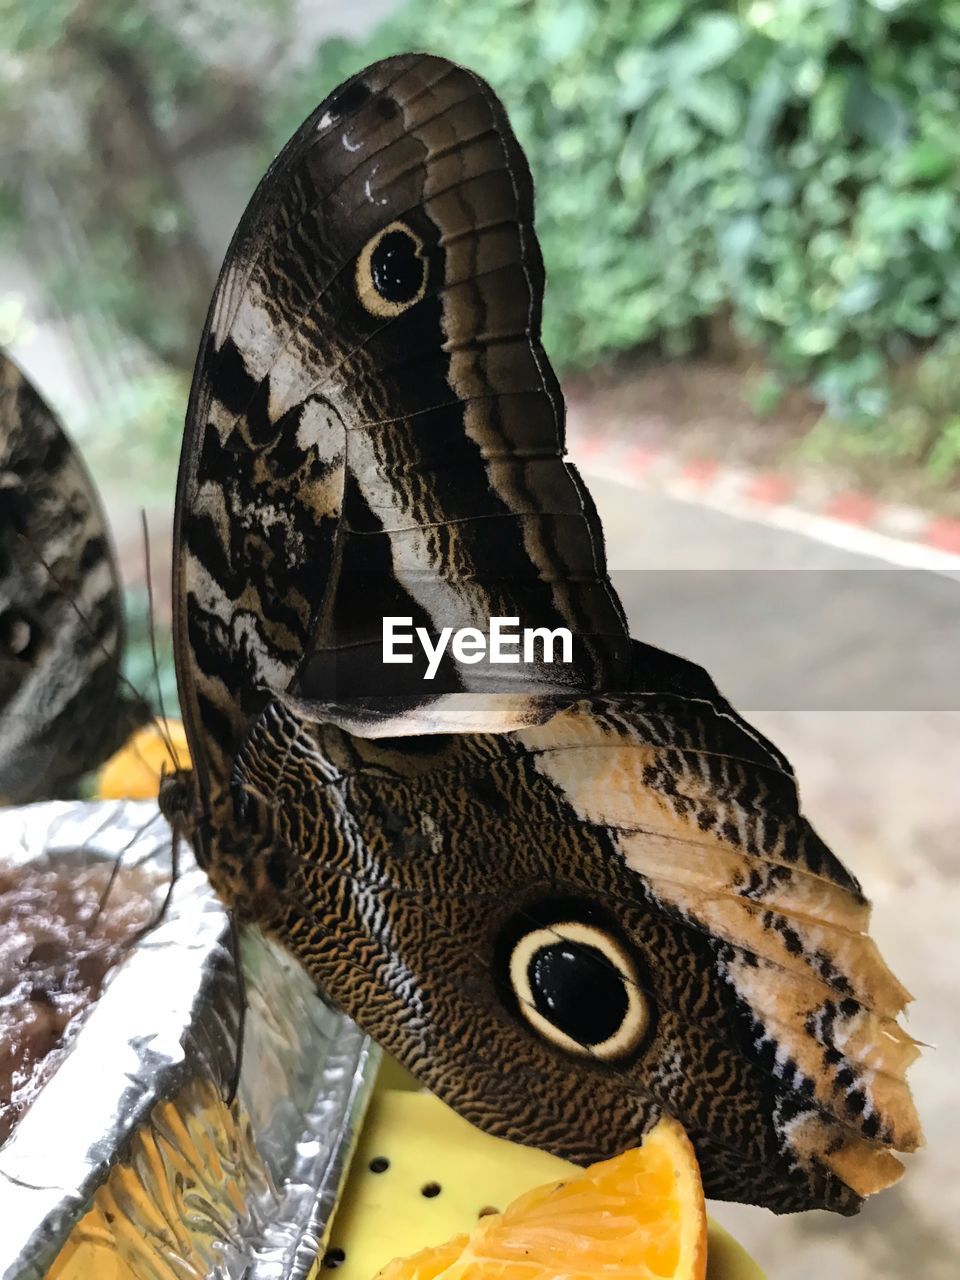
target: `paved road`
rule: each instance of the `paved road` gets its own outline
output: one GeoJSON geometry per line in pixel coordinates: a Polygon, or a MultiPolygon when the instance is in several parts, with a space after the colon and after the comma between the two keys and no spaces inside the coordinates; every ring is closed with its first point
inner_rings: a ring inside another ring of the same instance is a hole
{"type": "Polygon", "coordinates": [[[960,577],[902,568],[816,542],[801,534],[762,525],[714,510],[590,477],[591,488],[605,522],[610,567],[636,634],[648,642],[681,652],[708,668],[729,698],[744,709],[960,710],[960,663],[956,660],[960,626],[960,577]]]}
{"type": "Polygon", "coordinates": [[[716,1206],[715,1213],[754,1253],[773,1280],[914,1280],[954,1280],[960,1272],[960,1111],[955,1102],[956,1063],[960,1050],[960,716],[956,654],[960,651],[960,583],[941,575],[897,571],[802,536],[588,476],[607,534],[608,557],[636,636],[702,662],[739,709],[785,750],[797,770],[806,811],[829,842],[857,874],[874,902],[873,932],[893,969],[916,995],[909,1030],[932,1045],[910,1074],[929,1141],[897,1187],[873,1200],[853,1222],[815,1213],[784,1220],[748,1206],[716,1206]]]}

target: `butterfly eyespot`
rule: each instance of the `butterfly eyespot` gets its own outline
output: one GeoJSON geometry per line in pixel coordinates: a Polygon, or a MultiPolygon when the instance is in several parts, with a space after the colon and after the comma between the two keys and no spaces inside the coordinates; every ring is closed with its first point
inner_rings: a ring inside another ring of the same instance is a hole
{"type": "Polygon", "coordinates": [[[393,222],[381,230],[368,242],[359,255],[356,271],[357,294],[364,307],[372,314],[386,318],[399,316],[423,297],[426,289],[427,267],[422,241],[402,222],[393,222]]]}
{"type": "Polygon", "coordinates": [[[615,1062],[635,1051],[646,1035],[650,1022],[649,1003],[640,987],[634,961],[619,941],[604,928],[577,921],[564,921],[528,931],[515,942],[509,958],[509,979],[521,1015],[538,1034],[559,1047],[579,1055],[615,1062]]]}
{"type": "Polygon", "coordinates": [[[39,630],[23,612],[17,609],[9,609],[0,615],[0,652],[6,657],[25,662],[30,661],[38,646],[40,637],[39,630]]]}

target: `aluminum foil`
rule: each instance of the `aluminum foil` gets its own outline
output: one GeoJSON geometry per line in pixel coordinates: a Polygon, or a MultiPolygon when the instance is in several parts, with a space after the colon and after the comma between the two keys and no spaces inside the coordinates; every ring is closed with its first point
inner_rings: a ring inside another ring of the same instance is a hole
{"type": "MultiPolygon", "coordinates": [[[[180,845],[180,872],[163,918],[114,971],[64,1059],[0,1151],[0,1275],[5,1280],[102,1280],[191,1280],[210,1277],[252,1280],[303,1280],[320,1249],[371,1089],[379,1052],[353,1023],[323,1005],[302,968],[256,930],[241,931],[240,950],[247,1005],[244,1019],[228,919],[187,849],[180,845]],[[238,1094],[229,1107],[224,1100],[234,1074],[240,1025],[244,1027],[238,1094]]],[[[0,811],[0,857],[12,861],[116,858],[149,873],[158,910],[170,884],[170,831],[152,802],[57,803],[0,811]]]]}

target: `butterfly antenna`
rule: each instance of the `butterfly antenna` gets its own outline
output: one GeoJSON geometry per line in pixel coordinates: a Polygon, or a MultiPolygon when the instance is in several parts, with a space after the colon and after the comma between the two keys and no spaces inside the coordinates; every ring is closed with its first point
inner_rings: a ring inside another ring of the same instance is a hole
{"type": "MultiPolygon", "coordinates": [[[[180,861],[180,842],[182,835],[177,823],[170,823],[171,835],[171,862],[170,881],[166,895],[152,927],[161,923],[167,911],[174,890],[179,878],[181,866],[180,861]]],[[[161,790],[167,775],[166,760],[161,763],[160,778],[160,784],[161,790]]],[[[176,769],[176,764],[174,760],[174,769],[176,769]]]]}
{"type": "Polygon", "coordinates": [[[131,841],[119,851],[113,861],[109,877],[99,900],[92,923],[91,933],[97,928],[115,885],[122,863],[124,855],[130,846],[131,841]]]}
{"type": "MultiPolygon", "coordinates": [[[[158,814],[154,814],[139,828],[135,832],[114,858],[109,878],[101,895],[98,904],[92,923],[92,929],[95,929],[106,906],[115,884],[125,855],[157,819],[158,814]]],[[[98,831],[106,828],[110,820],[108,818],[98,831]]]]}
{"type": "Polygon", "coordinates": [[[239,930],[234,912],[230,910],[229,915],[234,965],[240,1008],[235,1061],[224,1102],[228,1107],[232,1105],[237,1096],[242,1068],[244,1039],[247,1007],[246,982],[241,961],[239,930]]]}
{"type": "MultiPolygon", "coordinates": [[[[129,844],[120,850],[107,884],[101,895],[91,923],[91,932],[95,929],[110,892],[117,873],[116,862],[120,861],[129,844]]],[[[99,824],[87,841],[91,842],[109,828],[112,818],[109,814],[99,824]]],[[[21,841],[24,851],[28,848],[25,836],[21,841]]]]}
{"type": "Polygon", "coordinates": [[[173,827],[170,853],[171,865],[170,878],[161,904],[154,919],[140,931],[137,937],[138,941],[159,926],[166,917],[180,873],[180,834],[177,829],[173,827]]]}
{"type": "MultiPolygon", "coordinates": [[[[154,918],[133,936],[132,945],[137,943],[161,924],[167,913],[180,873],[180,833],[174,828],[172,832],[170,878],[161,904],[154,918]]],[[[101,897],[93,923],[95,927],[106,905],[118,874],[124,855],[152,824],[162,815],[156,812],[135,833],[119,852],[114,862],[109,880],[101,897]]]]}
{"type": "Polygon", "coordinates": [[[153,670],[153,674],[161,720],[164,727],[160,735],[175,767],[178,761],[168,727],[159,672],[159,665],[157,653],[151,556],[148,523],[145,508],[140,509],[143,539],[148,606],[148,624],[153,670]]]}

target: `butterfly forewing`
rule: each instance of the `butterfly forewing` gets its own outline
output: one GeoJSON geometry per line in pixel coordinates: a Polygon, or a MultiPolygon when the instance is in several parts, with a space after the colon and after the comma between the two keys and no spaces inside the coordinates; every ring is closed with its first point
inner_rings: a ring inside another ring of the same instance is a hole
{"type": "MultiPolygon", "coordinates": [[[[381,615],[391,612],[426,627],[481,625],[524,604],[524,626],[571,624],[579,638],[578,663],[566,680],[595,687],[624,682],[629,659],[622,612],[606,578],[601,532],[589,495],[563,456],[563,403],[539,339],[543,268],[532,228],[533,190],[525,163],[493,93],[474,76],[437,58],[410,56],[376,65],[322,104],[277,158],[241,222],[215,294],[191,398],[178,504],[178,629],[185,712],[226,766],[264,689],[286,689],[294,677],[303,696],[394,691],[369,682],[381,650],[381,615]]],[[[449,687],[466,687],[474,673],[465,668],[441,673],[449,687]]],[[[395,666],[389,676],[408,682],[412,673],[395,666]]]]}
{"type": "Polygon", "coordinates": [[[460,1112],[492,1132],[586,1162],[632,1146],[663,1111],[678,1116],[695,1141],[708,1193],[788,1210],[822,1206],[849,1213],[900,1170],[888,1148],[912,1150],[920,1134],[903,1074],[917,1051],[894,1021],[907,999],[866,935],[867,906],[857,883],[804,821],[788,762],[733,711],[698,667],[630,640],[606,572],[601,530],[586,486],[563,457],[563,400],[539,339],[544,281],[528,167],[495,95],[473,74],[437,58],[412,54],[371,66],[318,107],[275,161],[242,219],[213,300],[191,397],[177,500],[177,669],[196,773],[193,820],[211,877],[230,905],[283,938],[330,997],[460,1112]],[[404,616],[430,634],[516,616],[527,627],[571,628],[573,661],[495,670],[446,660],[428,685],[423,665],[385,666],[380,657],[384,616],[404,616]]]}

